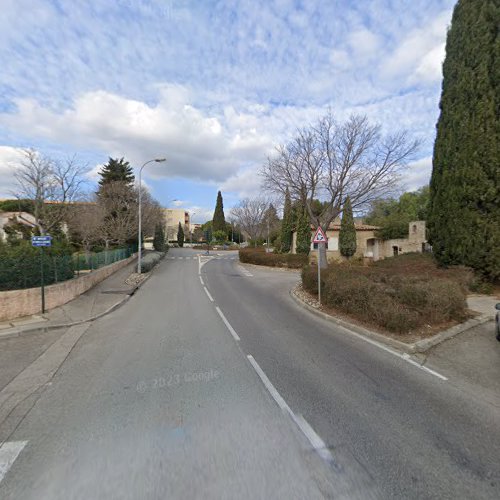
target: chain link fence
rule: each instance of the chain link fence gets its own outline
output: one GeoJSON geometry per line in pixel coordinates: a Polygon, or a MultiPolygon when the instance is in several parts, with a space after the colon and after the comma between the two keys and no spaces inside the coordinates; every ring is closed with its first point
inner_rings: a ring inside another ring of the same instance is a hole
{"type": "Polygon", "coordinates": [[[95,253],[78,253],[71,255],[52,254],[50,250],[44,250],[27,248],[22,251],[0,251],[0,291],[23,289],[41,286],[42,260],[43,266],[44,285],[49,285],[64,281],[99,268],[130,257],[137,250],[131,246],[126,248],[121,248],[95,253]]]}
{"type": "Polygon", "coordinates": [[[82,272],[86,272],[98,269],[99,268],[130,257],[137,250],[133,245],[128,247],[102,251],[97,253],[88,253],[82,252],[73,255],[75,272],[78,276],[82,272]]]}

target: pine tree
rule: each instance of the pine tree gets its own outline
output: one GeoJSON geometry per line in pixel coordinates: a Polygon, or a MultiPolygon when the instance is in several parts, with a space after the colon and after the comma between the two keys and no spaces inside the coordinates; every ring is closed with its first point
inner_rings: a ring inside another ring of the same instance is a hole
{"type": "Polygon", "coordinates": [[[498,35],[498,25],[500,17],[500,6],[498,1],[488,0],[459,0],[453,12],[452,23],[447,37],[439,120],[433,158],[433,168],[430,187],[429,235],[434,254],[442,265],[461,264],[471,266],[492,279],[500,277],[500,114],[500,39],[498,35]]]}
{"type": "Polygon", "coordinates": [[[355,254],[357,246],[356,239],[356,234],[351,203],[349,197],[347,197],[344,204],[340,229],[339,234],[339,248],[341,255],[350,258],[355,254]]]}
{"type": "Polygon", "coordinates": [[[213,221],[212,228],[214,233],[217,231],[226,231],[226,225],[223,207],[223,199],[220,191],[218,191],[216,204],[214,213],[213,217],[213,221]]]}
{"type": "Polygon", "coordinates": [[[160,251],[161,252],[165,251],[165,234],[163,224],[158,224],[155,226],[155,230],[153,242],[153,247],[156,251],[160,251]]]}
{"type": "Polygon", "coordinates": [[[283,218],[281,226],[281,252],[286,253],[290,252],[292,242],[293,220],[293,215],[291,199],[290,194],[287,187],[285,195],[283,218]]]}
{"type": "Polygon", "coordinates": [[[179,247],[183,247],[185,235],[184,237],[184,231],[182,227],[181,222],[179,222],[178,227],[177,238],[177,242],[179,247]]]}
{"type": "Polygon", "coordinates": [[[107,164],[105,164],[99,173],[100,176],[99,185],[101,187],[109,183],[118,181],[123,182],[128,186],[132,188],[135,178],[133,172],[133,170],[128,161],[125,161],[123,157],[120,159],[114,159],[110,157],[107,164]]]}
{"type": "Polygon", "coordinates": [[[304,206],[298,206],[296,212],[297,216],[296,225],[297,236],[296,247],[296,252],[299,254],[304,254],[308,255],[310,250],[311,240],[311,228],[309,216],[304,206]]]}

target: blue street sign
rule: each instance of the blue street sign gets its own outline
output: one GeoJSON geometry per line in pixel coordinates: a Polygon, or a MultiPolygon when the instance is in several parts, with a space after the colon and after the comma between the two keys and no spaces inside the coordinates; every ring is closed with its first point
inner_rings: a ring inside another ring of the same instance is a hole
{"type": "Polygon", "coordinates": [[[49,234],[45,236],[34,236],[31,238],[32,246],[37,247],[50,247],[52,238],[49,234]]]}

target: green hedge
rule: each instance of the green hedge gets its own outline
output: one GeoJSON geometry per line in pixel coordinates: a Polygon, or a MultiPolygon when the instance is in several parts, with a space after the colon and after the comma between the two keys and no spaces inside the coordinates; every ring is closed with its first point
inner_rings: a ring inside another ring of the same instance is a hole
{"type": "MultiPolygon", "coordinates": [[[[461,321],[466,318],[466,288],[462,285],[467,279],[465,275],[467,271],[452,270],[448,273],[444,270],[438,270],[434,263],[430,268],[428,260],[423,267],[418,265],[413,268],[401,265],[401,257],[395,257],[391,268],[391,259],[366,267],[347,264],[331,264],[321,273],[323,305],[337,309],[365,322],[399,333],[406,333],[426,325],[434,326],[455,320],[461,321]]],[[[313,294],[317,294],[317,266],[306,266],[302,272],[302,281],[304,289],[313,294]]]]}
{"type": "Polygon", "coordinates": [[[239,256],[240,262],[264,266],[288,268],[299,269],[308,263],[308,256],[301,254],[278,254],[270,252],[266,254],[265,249],[259,248],[247,248],[239,250],[239,256]]]}
{"type": "MultiPolygon", "coordinates": [[[[41,282],[41,262],[42,254],[39,248],[33,248],[29,242],[20,242],[20,244],[13,246],[4,244],[0,245],[0,290],[11,290],[29,288],[40,286],[41,282]]],[[[74,274],[74,264],[72,256],[65,252],[68,250],[56,247],[45,248],[43,252],[44,282],[47,285],[73,278],[74,274]]]]}

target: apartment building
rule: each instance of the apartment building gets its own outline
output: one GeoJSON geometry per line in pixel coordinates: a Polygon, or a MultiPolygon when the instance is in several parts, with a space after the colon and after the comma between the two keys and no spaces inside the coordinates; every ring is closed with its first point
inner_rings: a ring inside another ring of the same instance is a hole
{"type": "Polygon", "coordinates": [[[177,238],[178,226],[180,221],[183,228],[186,239],[189,239],[190,229],[190,217],[189,212],[183,209],[177,208],[164,208],[165,229],[165,233],[168,241],[175,241],[177,238]]]}

